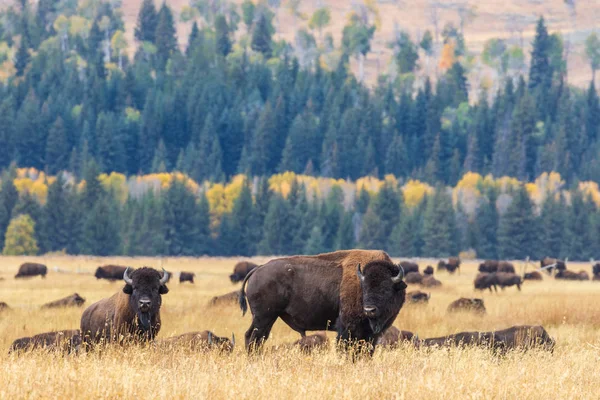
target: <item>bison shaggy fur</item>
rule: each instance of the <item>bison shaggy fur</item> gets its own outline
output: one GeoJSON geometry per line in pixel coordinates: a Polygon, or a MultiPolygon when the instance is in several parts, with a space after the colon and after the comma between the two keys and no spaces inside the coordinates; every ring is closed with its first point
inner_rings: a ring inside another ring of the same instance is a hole
{"type": "Polygon", "coordinates": [[[42,264],[36,263],[27,262],[22,264],[19,268],[18,272],[15,276],[15,278],[22,278],[38,276],[38,275],[45,279],[47,272],[47,266],[42,264]]]}
{"type": "Polygon", "coordinates": [[[473,312],[477,314],[486,314],[486,309],[484,303],[482,299],[474,298],[461,298],[456,300],[449,305],[447,311],[451,313],[456,312],[473,312]]]}
{"type": "Polygon", "coordinates": [[[235,337],[232,333],[231,341],[229,338],[216,336],[213,332],[206,330],[201,332],[191,332],[168,338],[157,341],[157,345],[167,347],[171,349],[175,348],[175,347],[193,351],[199,351],[216,350],[224,352],[231,353],[235,346],[235,337]]]}
{"type": "Polygon", "coordinates": [[[428,303],[429,299],[430,299],[431,295],[421,291],[411,291],[406,294],[406,298],[409,303],[428,303]]]}
{"type": "Polygon", "coordinates": [[[434,270],[432,266],[430,265],[429,265],[423,270],[424,275],[432,275],[434,274],[434,270]]]}
{"type": "Polygon", "coordinates": [[[521,290],[522,278],[518,275],[514,273],[509,273],[499,272],[495,274],[496,278],[496,284],[501,287],[502,291],[505,287],[516,286],[519,291],[521,290]]]}
{"type": "Polygon", "coordinates": [[[240,294],[240,290],[238,290],[219,296],[215,296],[210,300],[209,305],[212,306],[231,305],[236,304],[238,303],[240,294]]]}
{"type": "Polygon", "coordinates": [[[542,275],[540,272],[536,271],[532,271],[532,272],[525,273],[523,277],[524,280],[543,280],[542,275]]]}
{"type": "Polygon", "coordinates": [[[396,347],[402,343],[415,343],[418,341],[418,337],[410,331],[400,330],[394,326],[390,326],[383,334],[378,340],[377,344],[384,347],[391,348],[396,347]]]}
{"type": "Polygon", "coordinates": [[[412,272],[418,273],[419,271],[419,265],[416,263],[408,261],[402,261],[398,264],[403,268],[405,275],[412,272]]]}
{"type": "Polygon", "coordinates": [[[125,271],[128,267],[117,265],[105,265],[103,266],[99,266],[96,270],[94,276],[98,279],[104,279],[112,281],[122,280],[125,271]]]}
{"type": "Polygon", "coordinates": [[[423,275],[422,275],[418,272],[411,272],[406,274],[405,278],[405,282],[408,284],[419,284],[421,283],[423,279],[423,275]]]}
{"type": "Polygon", "coordinates": [[[441,281],[437,280],[434,276],[430,275],[425,275],[427,276],[424,276],[421,282],[421,286],[424,287],[434,287],[441,286],[441,281]]]}
{"type": "Polygon", "coordinates": [[[38,334],[31,337],[24,337],[16,340],[11,344],[9,352],[27,351],[37,349],[56,350],[69,353],[78,351],[81,344],[81,336],[79,330],[60,330],[62,331],[57,331],[38,334]]]}
{"type": "Polygon", "coordinates": [[[193,284],[194,282],[195,273],[189,272],[184,272],[182,271],[179,276],[179,282],[181,283],[185,282],[189,282],[193,284]]]}
{"type": "Polygon", "coordinates": [[[50,308],[71,307],[79,307],[84,304],[86,300],[77,293],[74,294],[58,300],[44,304],[41,308],[50,308]]]}
{"type": "Polygon", "coordinates": [[[242,261],[237,263],[234,267],[233,274],[230,275],[230,279],[232,283],[242,282],[248,274],[258,266],[257,264],[247,261],[242,261]]]}

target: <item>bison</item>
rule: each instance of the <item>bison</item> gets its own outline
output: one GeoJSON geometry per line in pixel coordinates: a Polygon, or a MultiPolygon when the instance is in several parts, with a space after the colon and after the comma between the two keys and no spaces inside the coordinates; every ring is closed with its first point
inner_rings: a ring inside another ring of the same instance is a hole
{"type": "Polygon", "coordinates": [[[496,273],[484,273],[482,272],[477,275],[474,281],[474,289],[484,291],[482,290],[489,289],[492,293],[492,286],[497,293],[497,286],[496,273]]]}
{"type": "Polygon", "coordinates": [[[430,299],[431,295],[420,291],[411,291],[406,294],[407,300],[408,302],[413,303],[428,303],[429,299],[430,299]]]}
{"type": "Polygon", "coordinates": [[[494,273],[498,271],[498,261],[494,260],[485,260],[484,262],[479,265],[478,270],[479,272],[484,273],[494,273]]]}
{"type": "Polygon", "coordinates": [[[38,276],[38,275],[45,279],[47,272],[47,266],[42,264],[36,263],[27,262],[22,264],[19,268],[18,272],[15,276],[15,278],[22,278],[38,276]]]}
{"type": "Polygon", "coordinates": [[[59,331],[49,332],[31,336],[33,337],[25,337],[17,339],[10,345],[9,353],[14,352],[38,349],[57,350],[69,353],[78,351],[82,342],[81,341],[80,330],[63,330],[59,331]]]}
{"type": "Polygon", "coordinates": [[[409,342],[415,344],[418,342],[418,336],[409,331],[400,330],[394,326],[390,326],[383,334],[378,340],[377,344],[384,347],[391,348],[397,347],[400,343],[405,342],[409,342]]]}
{"type": "Polygon", "coordinates": [[[507,261],[501,261],[498,263],[498,267],[497,272],[504,273],[510,273],[514,274],[516,272],[515,268],[513,264],[507,261]]]}
{"type": "Polygon", "coordinates": [[[597,263],[592,266],[593,280],[600,280],[600,263],[597,263]]]}
{"type": "Polygon", "coordinates": [[[232,352],[235,346],[235,337],[232,333],[231,341],[229,338],[216,336],[213,332],[207,330],[200,332],[191,332],[160,340],[157,345],[171,348],[176,347],[182,347],[186,349],[194,351],[213,350],[213,349],[228,353],[232,352]]]}
{"type": "Polygon", "coordinates": [[[74,293],[74,294],[58,300],[44,304],[41,308],[50,308],[71,307],[80,307],[85,303],[85,299],[81,297],[78,293],[74,293]]]}
{"type": "Polygon", "coordinates": [[[123,278],[125,285],[122,290],[111,297],[98,301],[87,308],[83,313],[81,320],[81,330],[85,344],[97,343],[102,340],[113,341],[121,335],[130,335],[135,339],[154,339],[161,327],[160,310],[162,299],[162,295],[168,293],[166,282],[168,278],[168,274],[164,269],[162,274],[152,268],[144,267],[133,271],[130,276],[127,268],[124,273],[123,278]]]}
{"type": "Polygon", "coordinates": [[[302,352],[307,354],[312,352],[316,350],[322,350],[326,349],[329,343],[329,339],[327,337],[325,332],[317,332],[317,333],[305,336],[292,343],[288,348],[298,348],[302,352]]]}
{"type": "Polygon", "coordinates": [[[451,313],[456,312],[463,312],[461,311],[473,312],[477,314],[486,314],[486,309],[484,303],[482,299],[474,298],[461,298],[456,300],[449,305],[447,311],[451,313]]]}
{"type": "Polygon", "coordinates": [[[404,281],[408,284],[419,284],[421,283],[423,279],[423,275],[422,275],[418,272],[410,272],[406,274],[404,281]]]}
{"type": "Polygon", "coordinates": [[[94,276],[98,279],[104,279],[112,281],[122,280],[124,275],[125,270],[129,267],[115,265],[106,265],[100,266],[96,269],[94,276]]]}
{"type": "Polygon", "coordinates": [[[236,283],[244,280],[247,275],[259,265],[248,261],[242,261],[237,263],[234,267],[234,272],[230,275],[230,279],[232,283],[236,283]]]}
{"type": "Polygon", "coordinates": [[[544,280],[542,279],[542,275],[540,272],[536,271],[532,271],[532,272],[525,273],[523,277],[523,280],[544,280]]]}
{"type": "Polygon", "coordinates": [[[519,275],[512,273],[497,272],[499,273],[494,274],[496,277],[496,283],[503,291],[505,287],[515,286],[516,284],[518,290],[521,290],[522,279],[519,275]]]}
{"type": "Polygon", "coordinates": [[[0,302],[0,311],[9,310],[10,310],[10,309],[9,305],[5,302],[0,302]]]}
{"type": "Polygon", "coordinates": [[[404,270],[404,274],[407,275],[407,274],[412,272],[417,273],[419,272],[419,265],[416,263],[408,261],[401,261],[399,264],[402,268],[404,270]]]}
{"type": "Polygon", "coordinates": [[[216,296],[211,299],[209,303],[209,306],[214,306],[234,304],[238,303],[240,294],[240,290],[237,290],[220,296],[216,296]]]}
{"type": "Polygon", "coordinates": [[[423,270],[424,275],[432,275],[434,274],[434,270],[432,266],[430,265],[429,265],[423,270]]]}
{"type": "Polygon", "coordinates": [[[179,282],[181,283],[185,282],[189,282],[193,284],[194,282],[195,273],[189,272],[183,272],[183,270],[180,274],[179,278],[179,282]]]}
{"type": "Polygon", "coordinates": [[[547,273],[551,275],[555,270],[559,272],[567,269],[566,264],[564,261],[558,259],[547,257],[543,258],[545,259],[540,260],[540,265],[541,269],[545,269],[547,273]]]}
{"type": "Polygon", "coordinates": [[[445,270],[452,274],[457,270],[460,270],[460,266],[461,262],[459,258],[457,257],[450,257],[447,262],[443,260],[440,260],[437,267],[438,271],[445,270]]]}
{"type": "Polygon", "coordinates": [[[580,281],[589,280],[589,274],[585,271],[581,271],[577,273],[573,271],[565,269],[566,270],[559,270],[555,276],[555,279],[563,280],[567,280],[580,281]]]}
{"type": "Polygon", "coordinates": [[[436,287],[441,285],[442,283],[433,276],[431,275],[428,275],[424,276],[421,282],[421,286],[426,287],[436,287]]]}
{"type": "Polygon", "coordinates": [[[387,253],[382,251],[346,250],[312,256],[297,256],[272,260],[248,274],[243,283],[240,295],[240,306],[244,315],[249,303],[253,316],[252,323],[245,335],[246,348],[250,351],[259,347],[266,340],[275,321],[279,318],[304,337],[307,330],[336,330],[338,344],[365,346],[372,355],[377,339],[392,324],[405,301],[406,289],[402,269],[392,263],[387,253]]]}

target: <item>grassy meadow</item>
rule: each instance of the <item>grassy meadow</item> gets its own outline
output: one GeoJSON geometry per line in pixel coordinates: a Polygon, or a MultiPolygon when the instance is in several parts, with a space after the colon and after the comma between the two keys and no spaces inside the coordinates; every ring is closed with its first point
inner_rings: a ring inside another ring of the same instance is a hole
{"type": "MultiPolygon", "coordinates": [[[[280,350],[249,358],[243,348],[243,335],[250,323],[250,314],[243,317],[237,306],[207,307],[210,298],[239,288],[227,279],[237,258],[172,258],[163,260],[163,266],[170,271],[192,271],[196,273],[196,284],[180,284],[174,279],[169,285],[170,292],[163,297],[161,338],[192,331],[209,330],[220,336],[236,335],[237,343],[232,355],[160,350],[146,347],[110,348],[103,352],[66,356],[44,351],[37,351],[19,356],[6,354],[11,343],[16,338],[53,330],[78,328],[80,316],[86,306],[121,289],[123,284],[97,280],[92,276],[96,266],[108,263],[158,267],[161,260],[148,258],[56,257],[0,257],[0,296],[13,310],[0,312],[0,399],[42,398],[46,399],[133,398],[206,398],[215,399],[298,398],[411,398],[485,399],[598,398],[600,381],[596,378],[600,352],[600,282],[559,282],[544,276],[543,282],[526,282],[521,293],[514,287],[497,294],[474,292],[472,284],[478,263],[464,262],[460,275],[435,274],[443,283],[442,287],[433,289],[430,304],[422,306],[405,305],[394,324],[399,328],[412,331],[424,338],[471,330],[501,329],[518,324],[543,324],[558,343],[553,354],[536,350],[525,353],[513,352],[501,359],[481,349],[416,349],[406,346],[393,351],[378,349],[372,359],[351,363],[333,349],[306,356],[294,350],[280,350]],[[467,314],[447,315],[448,303],[462,296],[484,298],[488,314],[482,317],[467,314]],[[47,279],[14,280],[13,276],[23,261],[39,261],[49,266],[47,279]],[[83,308],[39,310],[42,304],[69,295],[76,291],[87,300],[83,308]]],[[[266,344],[267,348],[296,340],[300,336],[278,320],[266,344]]],[[[569,269],[592,271],[589,263],[569,263],[569,269]]],[[[421,269],[434,261],[420,260],[421,269]]],[[[269,258],[254,258],[261,264],[269,258]]],[[[409,285],[409,290],[420,289],[409,285]]]]}

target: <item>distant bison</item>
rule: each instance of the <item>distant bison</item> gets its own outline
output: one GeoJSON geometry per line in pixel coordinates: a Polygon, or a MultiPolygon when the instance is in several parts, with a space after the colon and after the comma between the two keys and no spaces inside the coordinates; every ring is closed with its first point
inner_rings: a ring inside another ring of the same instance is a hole
{"type": "Polygon", "coordinates": [[[420,291],[411,291],[406,294],[406,300],[410,303],[428,303],[429,299],[430,299],[431,295],[420,291]]]}
{"type": "Polygon", "coordinates": [[[377,344],[384,347],[392,348],[397,347],[400,343],[405,342],[415,343],[418,341],[418,337],[411,332],[410,331],[400,330],[394,326],[390,326],[383,334],[378,340],[377,344]]]}
{"type": "Polygon", "coordinates": [[[326,335],[326,332],[317,332],[317,333],[305,336],[292,343],[288,348],[299,348],[300,351],[304,353],[310,353],[316,350],[321,350],[326,349],[329,343],[329,340],[326,335]]]}
{"type": "Polygon", "coordinates": [[[38,276],[38,275],[45,279],[47,272],[47,266],[42,264],[36,263],[32,263],[28,262],[22,264],[19,268],[18,272],[15,276],[15,278],[22,278],[38,276]]]}
{"type": "Polygon", "coordinates": [[[239,300],[240,292],[241,291],[237,290],[220,296],[216,296],[211,299],[209,303],[210,306],[228,305],[232,305],[237,304],[239,300]]]}
{"type": "MultiPolygon", "coordinates": [[[[122,280],[125,271],[128,267],[116,265],[105,265],[103,266],[99,266],[96,270],[94,276],[98,279],[104,279],[112,281],[122,280]]],[[[134,271],[132,268],[130,272],[134,271]]]]}
{"type": "Polygon", "coordinates": [[[461,298],[456,300],[449,305],[447,311],[452,313],[453,312],[463,312],[461,311],[473,312],[479,314],[486,314],[486,309],[484,303],[482,299],[474,298],[461,298]]]}
{"type": "Polygon", "coordinates": [[[498,264],[498,268],[497,272],[506,273],[510,273],[514,274],[516,272],[515,268],[513,264],[507,261],[500,261],[498,264]]]}
{"type": "Polygon", "coordinates": [[[540,265],[542,269],[545,269],[548,274],[552,274],[555,271],[559,271],[557,272],[563,271],[567,269],[566,263],[563,261],[558,259],[547,257],[543,258],[545,259],[540,260],[540,265]]]}
{"type": "Polygon", "coordinates": [[[232,352],[235,346],[235,337],[232,333],[231,341],[229,338],[216,336],[215,334],[207,330],[200,332],[191,332],[168,338],[158,341],[156,345],[163,346],[167,346],[171,348],[176,347],[194,351],[217,350],[225,352],[232,352]]]}
{"type": "Polygon", "coordinates": [[[406,274],[405,278],[405,282],[408,284],[419,284],[422,282],[423,276],[418,272],[410,272],[406,274]]]}
{"type": "Polygon", "coordinates": [[[581,271],[577,273],[573,271],[569,270],[559,270],[555,276],[555,279],[563,280],[567,280],[580,281],[590,280],[589,274],[585,271],[581,271]]]}
{"type": "Polygon", "coordinates": [[[429,265],[423,270],[424,275],[432,275],[434,274],[434,270],[432,266],[430,265],[429,265]]]}
{"type": "Polygon", "coordinates": [[[193,284],[194,282],[195,273],[187,272],[183,272],[183,270],[180,274],[179,278],[179,282],[181,283],[185,282],[189,282],[193,284]]]}
{"type": "Polygon", "coordinates": [[[79,330],[60,330],[62,331],[49,332],[35,335],[31,337],[25,337],[17,339],[11,344],[9,352],[26,351],[38,349],[56,350],[69,353],[78,351],[82,342],[79,330]]]}
{"type": "Polygon", "coordinates": [[[441,281],[437,280],[433,275],[428,275],[424,276],[421,282],[421,286],[424,287],[436,287],[442,285],[441,281]]]}
{"type": "Polygon", "coordinates": [[[459,258],[457,257],[450,257],[447,262],[443,260],[440,260],[437,267],[438,271],[445,270],[452,274],[457,270],[459,270],[461,262],[459,258]]]}
{"type": "Polygon", "coordinates": [[[600,263],[596,263],[592,268],[593,276],[593,280],[595,281],[600,280],[600,263]]]}
{"type": "Polygon", "coordinates": [[[75,293],[66,297],[43,305],[42,308],[50,308],[71,307],[80,307],[85,303],[85,299],[81,297],[78,293],[75,293]]]}
{"type": "Polygon", "coordinates": [[[398,264],[403,268],[405,276],[409,273],[413,272],[418,273],[419,271],[419,265],[416,263],[408,261],[402,261],[398,264]]]}
{"type": "Polygon", "coordinates": [[[337,330],[337,341],[346,346],[357,345],[372,354],[377,340],[393,322],[404,303],[406,285],[403,281],[403,270],[392,263],[387,253],[382,251],[346,250],[312,256],[299,256],[275,259],[254,270],[245,278],[240,295],[240,307],[245,314],[249,303],[253,316],[252,323],[246,334],[246,348],[250,351],[259,346],[267,339],[274,323],[279,317],[302,336],[309,330],[337,330]],[[245,288],[247,283],[247,296],[245,288]]]}
{"type": "Polygon", "coordinates": [[[154,339],[161,327],[160,310],[162,299],[161,295],[168,293],[166,283],[169,274],[164,271],[161,273],[151,268],[145,267],[133,271],[130,276],[127,269],[123,276],[125,284],[122,290],[111,297],[99,301],[86,308],[81,318],[81,330],[84,342],[88,344],[105,340],[109,341],[118,340],[121,336],[132,335],[134,339],[154,339]]]}
{"type": "Polygon", "coordinates": [[[524,280],[542,280],[542,275],[540,272],[536,271],[532,271],[532,272],[525,273],[523,277],[524,280]]]}
{"type": "Polygon", "coordinates": [[[5,302],[0,302],[0,311],[6,310],[10,310],[10,309],[9,305],[5,302]]]}
{"type": "Polygon", "coordinates": [[[505,287],[516,286],[519,291],[521,290],[522,279],[519,275],[512,273],[499,272],[495,274],[496,278],[496,283],[503,291],[505,287]]]}
{"type": "Polygon", "coordinates": [[[478,268],[478,271],[482,273],[494,273],[498,271],[498,263],[500,263],[496,260],[485,260],[482,264],[481,262],[478,268]]]}
{"type": "Polygon", "coordinates": [[[497,293],[497,286],[496,273],[488,273],[480,272],[476,277],[474,281],[474,288],[477,290],[482,290],[489,289],[492,293],[492,286],[497,293]]]}
{"type": "Polygon", "coordinates": [[[237,263],[234,267],[234,272],[230,275],[230,279],[232,283],[242,282],[248,274],[258,266],[257,264],[247,261],[242,261],[237,263]]]}

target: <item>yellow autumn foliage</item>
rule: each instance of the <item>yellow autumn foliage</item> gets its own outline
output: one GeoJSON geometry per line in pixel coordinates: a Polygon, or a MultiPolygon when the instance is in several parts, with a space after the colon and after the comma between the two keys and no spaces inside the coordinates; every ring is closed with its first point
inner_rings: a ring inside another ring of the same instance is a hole
{"type": "Polygon", "coordinates": [[[234,176],[228,184],[216,183],[205,183],[207,188],[205,193],[209,204],[210,218],[211,219],[210,224],[211,230],[215,235],[220,224],[221,216],[232,211],[234,202],[240,194],[247,178],[242,174],[234,176]]]}
{"type": "Polygon", "coordinates": [[[127,201],[128,196],[127,179],[125,175],[120,173],[112,172],[108,175],[105,173],[100,174],[98,178],[101,184],[105,190],[111,192],[120,203],[123,204],[127,201]]]}
{"type": "Polygon", "coordinates": [[[403,194],[406,206],[412,208],[420,204],[425,196],[433,193],[434,189],[429,185],[420,181],[410,179],[402,188],[403,194]]]}
{"type": "Polygon", "coordinates": [[[593,200],[597,207],[600,207],[600,193],[599,186],[597,182],[589,181],[580,182],[578,188],[584,195],[589,196],[593,200]]]}
{"type": "Polygon", "coordinates": [[[54,182],[55,177],[47,177],[45,173],[41,171],[38,171],[34,168],[21,168],[16,170],[16,177],[13,182],[20,196],[21,194],[27,193],[31,195],[39,201],[43,206],[46,202],[48,189],[48,185],[54,182]]]}
{"type": "Polygon", "coordinates": [[[450,41],[443,46],[440,58],[439,64],[439,68],[445,71],[451,68],[456,61],[455,52],[455,45],[453,41],[450,41]]]}

